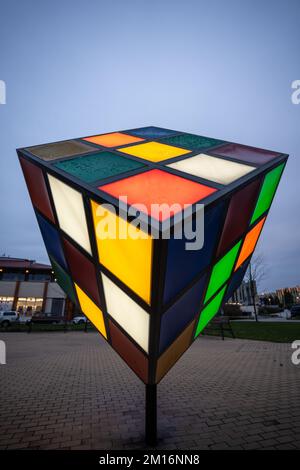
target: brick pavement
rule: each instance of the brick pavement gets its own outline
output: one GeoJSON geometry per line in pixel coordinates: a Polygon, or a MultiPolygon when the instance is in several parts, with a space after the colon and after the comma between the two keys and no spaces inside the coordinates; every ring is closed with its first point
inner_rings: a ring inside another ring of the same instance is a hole
{"type": "MultiPolygon", "coordinates": [[[[70,332],[65,333],[0,333],[0,338],[7,342],[7,365],[0,365],[0,449],[125,449],[144,448],[144,386],[118,356],[96,333],[70,332]]],[[[291,345],[251,341],[200,337],[158,386],[158,407],[159,449],[281,449],[300,448],[300,366],[293,366],[290,361],[291,345]]]]}

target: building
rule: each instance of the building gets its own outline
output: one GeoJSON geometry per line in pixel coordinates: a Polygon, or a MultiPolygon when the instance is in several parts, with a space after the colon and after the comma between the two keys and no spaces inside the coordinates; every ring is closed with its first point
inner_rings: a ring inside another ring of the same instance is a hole
{"type": "Polygon", "coordinates": [[[276,295],[281,303],[284,304],[287,302],[287,298],[289,298],[291,303],[297,304],[300,303],[300,286],[295,286],[288,288],[284,288],[276,290],[276,295]]]}
{"type": "Polygon", "coordinates": [[[0,257],[0,311],[11,310],[17,311],[21,314],[30,316],[35,313],[40,313],[51,314],[57,316],[67,317],[67,319],[71,319],[73,315],[74,307],[73,303],[67,298],[65,293],[55,281],[51,265],[37,263],[33,260],[7,257],[0,257]]]}
{"type": "Polygon", "coordinates": [[[300,286],[295,286],[293,287],[287,287],[278,289],[274,292],[265,292],[260,295],[260,299],[262,304],[267,305],[280,305],[284,307],[288,307],[294,304],[300,304],[300,286]]]}
{"type": "Polygon", "coordinates": [[[239,303],[245,305],[253,305],[253,295],[251,291],[251,283],[252,282],[256,303],[257,303],[257,288],[256,283],[253,279],[252,281],[243,281],[239,287],[234,293],[232,297],[230,298],[228,302],[230,302],[239,303]]]}

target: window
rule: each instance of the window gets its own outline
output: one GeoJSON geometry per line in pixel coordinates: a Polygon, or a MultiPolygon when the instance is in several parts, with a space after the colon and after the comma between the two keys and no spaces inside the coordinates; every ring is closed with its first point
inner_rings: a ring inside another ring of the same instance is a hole
{"type": "Polygon", "coordinates": [[[28,280],[31,281],[50,281],[51,279],[51,274],[43,273],[36,273],[34,274],[29,274],[28,276],[28,280]]]}
{"type": "Polygon", "coordinates": [[[20,272],[4,272],[2,275],[2,280],[11,281],[23,281],[25,278],[25,274],[20,272]]]}

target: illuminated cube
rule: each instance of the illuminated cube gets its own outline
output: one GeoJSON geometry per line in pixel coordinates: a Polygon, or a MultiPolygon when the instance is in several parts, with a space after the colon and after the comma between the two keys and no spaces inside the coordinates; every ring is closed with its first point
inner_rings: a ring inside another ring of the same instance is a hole
{"type": "Polygon", "coordinates": [[[145,127],[19,149],[18,154],[42,235],[58,282],[74,303],[78,305],[112,347],[147,385],[158,383],[221,308],[241,282],[265,221],[287,159],[285,154],[156,127],[145,127]],[[178,229],[181,216],[195,223],[199,203],[204,205],[204,243],[201,249],[187,250],[188,236],[178,237],[178,229]],[[142,223],[137,226],[132,208],[138,209],[142,223]],[[165,204],[160,210],[152,211],[154,204],[165,204]],[[171,237],[164,237],[169,228],[171,237]],[[169,206],[173,207],[170,215],[169,206]]]}

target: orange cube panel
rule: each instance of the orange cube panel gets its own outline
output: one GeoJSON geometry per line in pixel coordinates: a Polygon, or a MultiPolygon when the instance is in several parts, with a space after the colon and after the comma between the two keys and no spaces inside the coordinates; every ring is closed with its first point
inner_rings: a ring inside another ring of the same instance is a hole
{"type": "Polygon", "coordinates": [[[266,218],[265,216],[261,221],[250,230],[246,236],[236,265],[235,269],[236,271],[251,254],[254,250],[266,218]]]}
{"type": "Polygon", "coordinates": [[[116,132],[112,133],[83,138],[83,140],[100,145],[106,147],[116,147],[122,145],[127,145],[127,144],[139,142],[144,140],[144,139],[126,134],[124,134],[119,132],[116,132]]]}
{"type": "Polygon", "coordinates": [[[143,204],[147,210],[147,214],[161,221],[165,220],[169,217],[179,212],[184,209],[184,205],[190,205],[202,200],[216,191],[216,189],[166,172],[158,169],[154,169],[149,171],[101,186],[98,188],[116,198],[140,209],[139,205],[143,204]],[[155,211],[151,211],[151,204],[166,204],[170,205],[177,204],[181,206],[174,207],[171,211],[166,207],[159,212],[155,211]]]}

